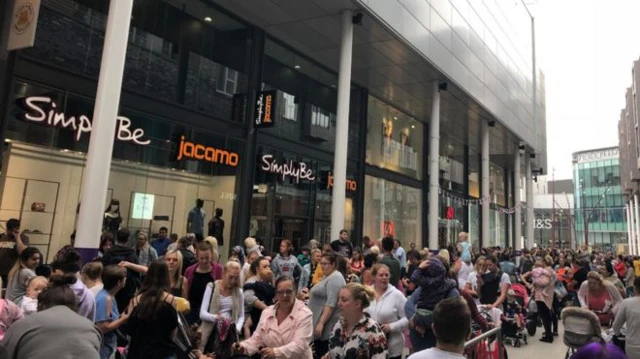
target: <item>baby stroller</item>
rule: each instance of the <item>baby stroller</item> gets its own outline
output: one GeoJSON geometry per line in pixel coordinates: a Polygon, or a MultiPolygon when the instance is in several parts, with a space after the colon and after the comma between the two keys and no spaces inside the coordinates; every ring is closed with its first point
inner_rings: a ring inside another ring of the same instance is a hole
{"type": "Polygon", "coordinates": [[[528,344],[528,336],[525,330],[525,319],[527,312],[525,305],[529,300],[526,288],[520,284],[513,284],[509,290],[508,295],[513,298],[515,303],[505,302],[505,315],[502,316],[501,321],[502,332],[505,342],[505,344],[509,342],[515,347],[520,347],[521,343],[528,344]]]}
{"type": "Polygon", "coordinates": [[[565,357],[567,359],[579,348],[593,341],[597,341],[602,340],[602,335],[600,323],[596,314],[588,310],[575,307],[568,307],[563,310],[561,314],[561,318],[564,328],[563,341],[568,348],[565,357]]]}

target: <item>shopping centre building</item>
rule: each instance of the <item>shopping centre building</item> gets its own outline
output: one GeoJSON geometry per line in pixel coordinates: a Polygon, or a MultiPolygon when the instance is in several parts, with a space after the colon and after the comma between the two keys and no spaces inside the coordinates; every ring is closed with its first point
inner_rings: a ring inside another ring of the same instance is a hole
{"type": "MultiPolygon", "coordinates": [[[[365,235],[376,238],[391,234],[403,243],[434,248],[456,241],[458,232],[468,231],[474,245],[520,246],[533,240],[532,209],[531,177],[546,172],[546,141],[544,77],[535,64],[534,21],[523,2],[519,1],[379,0],[135,0],[131,21],[114,150],[105,207],[117,199],[123,227],[155,233],[163,226],[178,234],[197,231],[189,215],[206,213],[200,232],[217,236],[224,252],[250,234],[264,241],[268,249],[276,248],[280,239],[291,239],[298,248],[312,238],[331,240],[332,189],[336,184],[333,165],[336,148],[347,149],[343,226],[355,242],[365,235]],[[337,145],[340,59],[352,52],[350,86],[341,98],[348,108],[348,137],[337,145]],[[519,195],[525,188],[529,201],[519,195]]],[[[0,57],[0,114],[3,142],[1,179],[0,224],[18,217],[31,238],[50,258],[75,230],[81,206],[81,193],[109,6],[108,0],[41,0],[34,46],[6,53],[6,42],[10,30],[12,1],[1,1],[3,36],[0,57]]]]}

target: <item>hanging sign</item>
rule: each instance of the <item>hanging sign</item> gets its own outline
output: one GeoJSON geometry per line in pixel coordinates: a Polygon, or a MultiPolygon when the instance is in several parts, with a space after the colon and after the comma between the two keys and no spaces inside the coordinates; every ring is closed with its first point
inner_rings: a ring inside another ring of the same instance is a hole
{"type": "Polygon", "coordinates": [[[316,178],[311,167],[304,162],[295,162],[292,160],[286,161],[283,163],[278,163],[274,156],[269,154],[265,154],[261,158],[260,166],[261,170],[269,173],[278,174],[283,181],[289,177],[293,177],[293,178],[297,184],[302,180],[315,181],[316,178]]]}
{"type": "MultiPolygon", "coordinates": [[[[44,96],[33,96],[17,100],[18,105],[27,111],[17,117],[25,121],[38,123],[52,127],[57,127],[61,129],[71,130],[75,132],[75,140],[79,141],[85,133],[89,134],[92,130],[91,119],[85,115],[74,116],[70,116],[58,110],[58,105],[50,97],[44,96]]],[[[132,142],[138,145],[148,145],[151,141],[144,138],[144,130],[139,128],[132,128],[132,124],[129,118],[122,116],[117,116],[116,135],[117,140],[127,142],[132,142]]]]}
{"type": "Polygon", "coordinates": [[[277,98],[277,90],[272,90],[270,91],[265,91],[258,93],[256,104],[256,111],[255,126],[258,128],[269,127],[273,126],[275,122],[277,98]]]}
{"type": "Polygon", "coordinates": [[[16,0],[14,3],[13,13],[11,19],[7,46],[7,50],[11,51],[31,47],[34,45],[40,6],[40,0],[16,0]]]}

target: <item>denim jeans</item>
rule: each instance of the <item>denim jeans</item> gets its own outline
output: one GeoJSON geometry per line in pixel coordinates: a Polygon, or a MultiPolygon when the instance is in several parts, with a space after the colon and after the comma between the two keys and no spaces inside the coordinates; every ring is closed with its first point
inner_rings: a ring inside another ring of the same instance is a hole
{"type": "Polygon", "coordinates": [[[110,359],[114,353],[116,349],[117,343],[117,337],[115,332],[111,332],[104,335],[103,343],[100,348],[100,359],[110,359]]]}

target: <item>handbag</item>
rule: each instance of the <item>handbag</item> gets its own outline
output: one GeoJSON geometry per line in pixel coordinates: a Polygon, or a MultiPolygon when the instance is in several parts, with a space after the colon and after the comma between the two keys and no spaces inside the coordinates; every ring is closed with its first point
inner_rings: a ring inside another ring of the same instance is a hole
{"type": "Polygon", "coordinates": [[[567,296],[569,294],[568,293],[562,282],[558,281],[559,282],[556,282],[554,291],[558,299],[560,300],[567,296]]]}
{"type": "Polygon", "coordinates": [[[31,205],[31,210],[34,212],[44,212],[45,210],[46,204],[42,202],[33,202],[31,205]]]}

